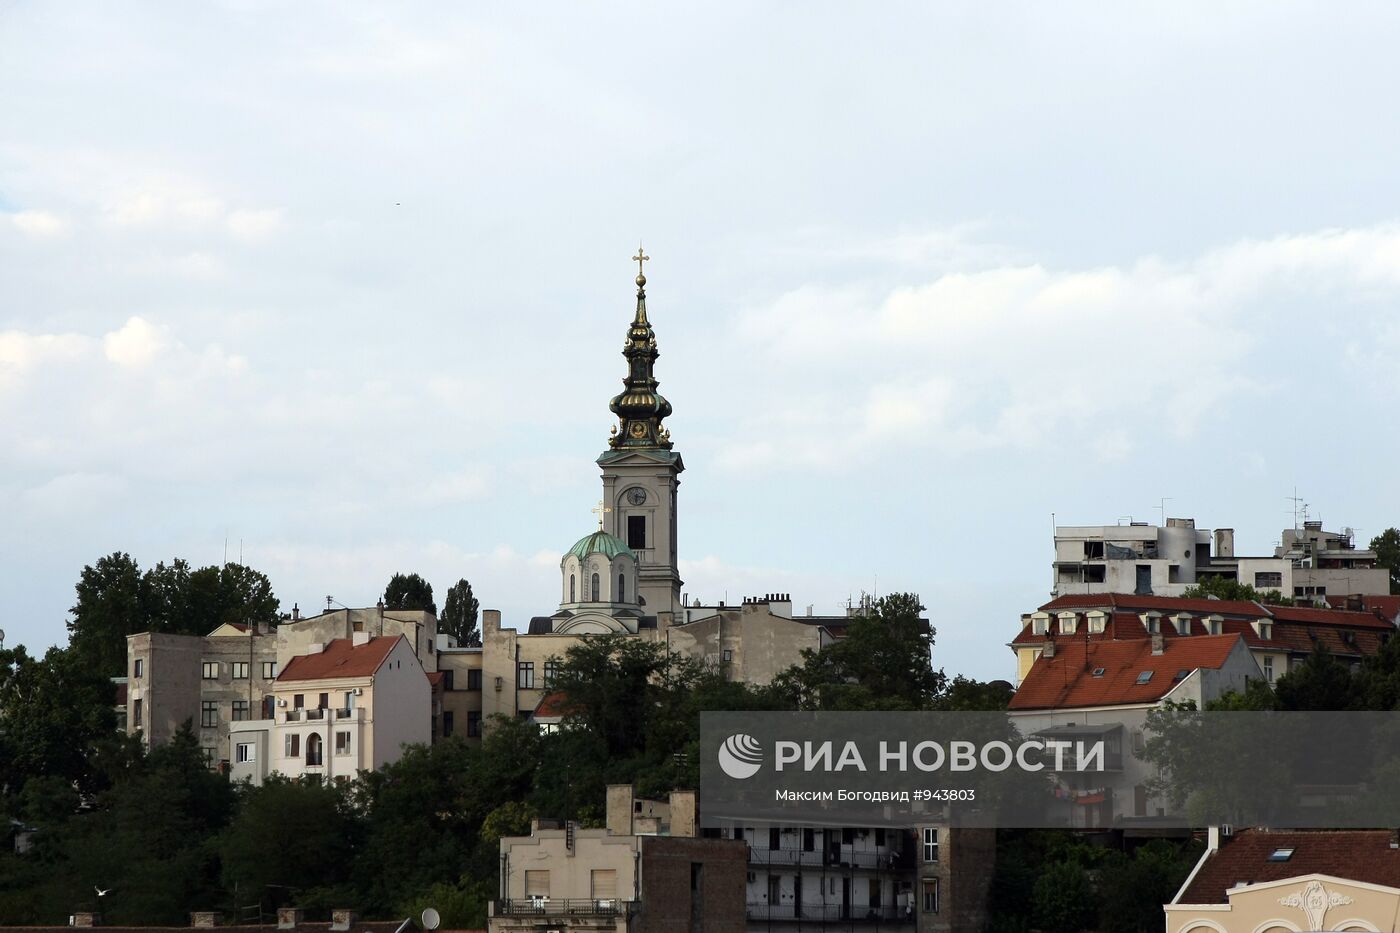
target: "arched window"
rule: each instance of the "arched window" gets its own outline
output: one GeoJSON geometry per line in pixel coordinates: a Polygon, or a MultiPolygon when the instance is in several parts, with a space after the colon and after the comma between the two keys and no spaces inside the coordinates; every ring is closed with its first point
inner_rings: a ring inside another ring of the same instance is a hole
{"type": "Polygon", "coordinates": [[[620,573],[618,577],[618,587],[615,602],[625,602],[625,575],[620,573]]]}
{"type": "Polygon", "coordinates": [[[306,765],[311,766],[320,766],[323,762],[322,756],[323,750],[323,744],[321,736],[317,733],[313,733],[307,737],[306,748],[306,765]]]}
{"type": "Polygon", "coordinates": [[[569,602],[576,602],[576,592],[575,594],[576,580],[575,575],[571,574],[569,578],[569,602]]]}
{"type": "Polygon", "coordinates": [[[592,596],[592,601],[596,602],[601,600],[601,596],[600,577],[598,573],[593,573],[591,578],[592,596]]]}

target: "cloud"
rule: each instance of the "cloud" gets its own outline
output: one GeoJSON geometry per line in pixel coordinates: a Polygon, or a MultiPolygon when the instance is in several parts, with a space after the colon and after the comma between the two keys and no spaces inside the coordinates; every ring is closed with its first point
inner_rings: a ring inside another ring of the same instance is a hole
{"type": "Polygon", "coordinates": [[[226,222],[229,232],[237,239],[248,241],[260,240],[277,231],[282,223],[282,211],[274,209],[242,209],[232,211],[227,215],[226,222]]]}
{"type": "MultiPolygon", "coordinates": [[[[1054,269],[1039,263],[940,274],[926,282],[879,289],[868,283],[801,286],[742,316],[733,344],[757,341],[769,379],[782,382],[782,395],[804,399],[800,416],[767,407],[719,451],[727,469],[782,468],[800,463],[826,471],[866,465],[891,442],[950,456],[990,450],[1037,451],[1081,443],[1102,461],[1122,460],[1151,432],[1163,427],[1171,437],[1190,438],[1231,399],[1265,396],[1277,389],[1277,374],[1254,357],[1280,333],[1320,335],[1328,325],[1316,312],[1317,303],[1364,306],[1400,301],[1400,226],[1385,225],[1355,230],[1333,230],[1232,244],[1180,263],[1149,256],[1134,263],[1086,269],[1054,269]]],[[[1391,315],[1362,309],[1349,326],[1351,341],[1394,338],[1391,315]]]]}
{"type": "Polygon", "coordinates": [[[122,367],[137,368],[148,366],[165,350],[169,341],[168,335],[163,328],[156,327],[139,316],[133,316],[119,329],[105,335],[103,339],[104,354],[108,360],[122,367]]]}
{"type": "Polygon", "coordinates": [[[70,226],[67,220],[57,214],[41,210],[26,210],[9,215],[10,223],[21,233],[32,238],[41,239],[56,238],[68,232],[70,226]]]}

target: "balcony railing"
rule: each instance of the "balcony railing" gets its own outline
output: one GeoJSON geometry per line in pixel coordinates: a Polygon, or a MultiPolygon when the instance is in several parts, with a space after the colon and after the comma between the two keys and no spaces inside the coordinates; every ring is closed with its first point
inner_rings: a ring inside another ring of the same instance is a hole
{"type": "Polygon", "coordinates": [[[797,921],[817,923],[855,922],[914,923],[914,913],[911,906],[886,905],[879,906],[828,904],[773,904],[751,903],[747,905],[747,919],[754,922],[777,921],[797,921]]]}
{"type": "Polygon", "coordinates": [[[770,849],[759,846],[750,846],[749,862],[755,865],[836,868],[863,868],[883,870],[912,870],[915,866],[912,847],[906,847],[896,851],[844,851],[838,854],[829,850],[804,850],[788,848],[770,849]]]}
{"type": "Polygon", "coordinates": [[[326,711],[324,708],[319,708],[315,709],[309,709],[305,711],[307,721],[316,720],[321,720],[325,719],[326,711]]]}
{"type": "Polygon", "coordinates": [[[578,916],[613,917],[630,915],[634,910],[636,902],[618,899],[559,898],[538,897],[534,898],[500,900],[492,902],[492,916],[578,916]]]}
{"type": "Polygon", "coordinates": [[[303,709],[291,709],[285,711],[284,722],[296,722],[301,721],[303,709]]]}
{"type": "Polygon", "coordinates": [[[336,719],[350,719],[354,712],[353,708],[339,708],[334,711],[336,719]]]}

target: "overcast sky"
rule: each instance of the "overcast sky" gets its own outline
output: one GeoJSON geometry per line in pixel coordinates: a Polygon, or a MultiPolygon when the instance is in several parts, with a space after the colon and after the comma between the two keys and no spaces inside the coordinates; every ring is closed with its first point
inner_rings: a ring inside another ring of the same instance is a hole
{"type": "Polygon", "coordinates": [[[1400,332],[1400,142],[1397,8],[1380,4],[879,4],[77,4],[3,1],[0,15],[0,628],[33,650],[61,640],[80,568],[117,549],[146,565],[180,556],[200,565],[238,556],[270,576],[283,606],[372,605],[393,571],[421,571],[441,593],[461,575],[513,625],[556,608],[559,554],[589,529],[633,299],[631,254],[645,237],[662,390],[676,407],[670,429],[687,466],[680,493],[680,551],[687,592],[711,601],[779,590],[829,613],[863,590],[920,592],[937,628],[937,664],[978,677],[1011,677],[1017,620],[1049,596],[1052,523],[1108,523],[1193,515],[1202,527],[1235,526],[1241,552],[1269,552],[1291,517],[1294,488],[1330,526],[1354,525],[1363,539],[1400,520],[1395,403],[1400,332]]]}

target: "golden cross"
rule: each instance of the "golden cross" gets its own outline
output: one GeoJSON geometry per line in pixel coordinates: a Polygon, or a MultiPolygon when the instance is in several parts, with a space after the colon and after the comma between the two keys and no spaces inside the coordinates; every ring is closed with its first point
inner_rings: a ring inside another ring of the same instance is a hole
{"type": "Polygon", "coordinates": [[[645,255],[641,243],[639,242],[638,254],[632,258],[633,261],[637,261],[639,264],[639,275],[644,275],[644,270],[643,263],[650,260],[650,257],[645,255]]]}
{"type": "Polygon", "coordinates": [[[604,515],[612,511],[611,507],[606,507],[603,500],[599,500],[597,506],[591,510],[594,514],[598,515],[599,530],[602,531],[604,526],[604,515]]]}

